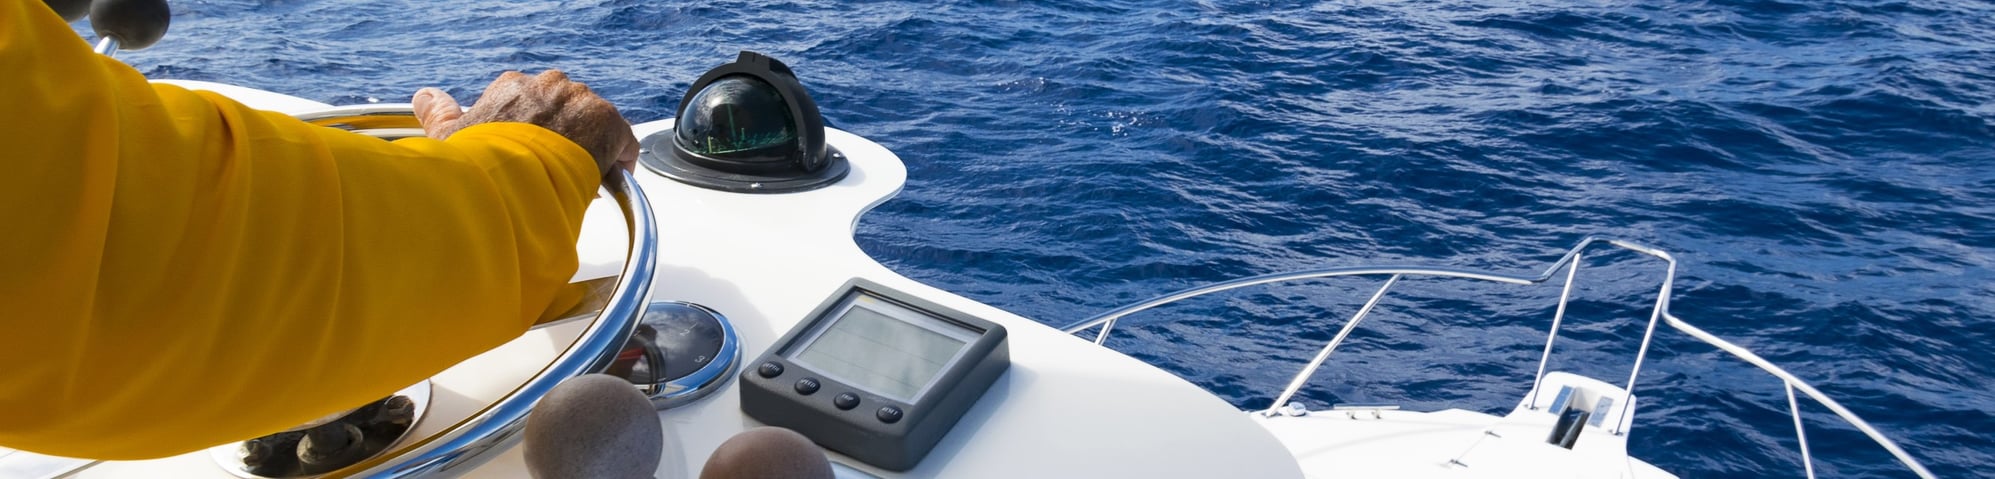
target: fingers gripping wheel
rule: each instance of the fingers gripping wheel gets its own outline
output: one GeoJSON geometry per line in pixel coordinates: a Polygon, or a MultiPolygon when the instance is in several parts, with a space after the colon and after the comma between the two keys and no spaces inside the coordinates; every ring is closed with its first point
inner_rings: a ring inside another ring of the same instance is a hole
{"type": "Polygon", "coordinates": [[[849,167],[843,155],[826,144],[824,122],[815,103],[789,67],[774,59],[752,52],[741,52],[736,61],[716,68],[701,76],[683,97],[674,129],[643,138],[640,161],[649,169],[680,182],[711,189],[748,193],[779,193],[811,190],[834,183],[848,174],[849,167]]]}

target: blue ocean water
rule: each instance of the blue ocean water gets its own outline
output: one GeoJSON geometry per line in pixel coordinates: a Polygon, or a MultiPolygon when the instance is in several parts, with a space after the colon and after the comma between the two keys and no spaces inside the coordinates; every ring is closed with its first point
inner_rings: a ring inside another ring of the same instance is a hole
{"type": "MultiPolygon", "coordinates": [[[[439,86],[468,101],[501,70],[561,67],[613,100],[633,122],[669,118],[691,80],[746,48],[786,60],[812,89],[830,123],[891,147],[909,164],[908,187],[858,224],[859,244],[898,272],[1057,326],[1170,290],[1229,278],[1319,266],[1419,264],[1534,274],[1586,234],[1614,236],[1674,251],[1681,262],[1674,312],[1787,368],[1870,420],[1943,477],[1986,476],[1995,463],[1995,273],[1995,6],[1984,2],[1711,0],[1520,2],[1025,1],[763,1],[172,0],[177,22],[159,47],[121,56],[151,77],[223,81],[336,103],[401,102],[418,87],[439,86]]],[[[1557,292],[1413,280],[1341,349],[1300,398],[1313,406],[1360,402],[1507,411],[1527,389],[1557,292]]],[[[1192,379],[1243,407],[1263,407],[1378,283],[1341,281],[1276,286],[1194,301],[1129,320],[1109,344],[1192,379]]],[[[1800,460],[1780,383],[1699,343],[1666,334],[1654,345],[1636,389],[1643,402],[1629,443],[1633,454],[1686,477],[1800,476],[1800,460]]],[[[1552,366],[1615,381],[1627,375],[1661,268],[1625,254],[1590,262],[1552,366]]],[[[1828,477],[1897,477],[1889,456],[1815,406],[1804,405],[1817,467],[1828,477]]]]}

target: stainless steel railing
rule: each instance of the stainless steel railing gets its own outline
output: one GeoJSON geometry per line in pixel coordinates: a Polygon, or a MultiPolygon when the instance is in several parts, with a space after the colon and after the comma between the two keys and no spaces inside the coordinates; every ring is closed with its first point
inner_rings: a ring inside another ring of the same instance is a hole
{"type": "MultiPolygon", "coordinates": [[[[1251,286],[1287,281],[1352,276],[1388,276],[1385,282],[1339,331],[1291,381],[1270,407],[1259,413],[1272,415],[1286,404],[1403,276],[1421,276],[1472,279],[1523,285],[1540,284],[1548,281],[1562,268],[1568,269],[1533,384],[1534,396],[1543,378],[1552,347],[1560,330],[1576,274],[1582,263],[1582,254],[1596,245],[1605,244],[1660,259],[1668,265],[1625,388],[1631,396],[1659,322],[1742,360],[1783,381],[1807,476],[1815,477],[1810,450],[1794,392],[1798,390],[1822,405],[1885,449],[1921,478],[1934,477],[1922,464],[1860,417],[1797,377],[1746,349],[1695,327],[1669,312],[1670,294],[1676,274],[1677,261],[1668,252],[1630,242],[1588,236],[1537,276],[1518,276],[1445,268],[1392,266],[1378,267],[1327,268],[1249,277],[1186,289],[1122,307],[1066,326],[1062,330],[1073,335],[1094,327],[1101,327],[1094,340],[1097,345],[1103,343],[1119,319],[1135,313],[1194,297],[1251,286]]],[[[1623,408],[1623,417],[1613,423],[1618,428],[1630,408],[1623,408]]],[[[1623,430],[1613,430],[1614,434],[1625,434],[1623,430]]]]}

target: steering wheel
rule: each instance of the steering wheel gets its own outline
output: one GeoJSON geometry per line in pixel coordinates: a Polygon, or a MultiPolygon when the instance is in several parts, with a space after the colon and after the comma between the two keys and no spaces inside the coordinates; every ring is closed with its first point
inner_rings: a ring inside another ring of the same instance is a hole
{"type": "MultiPolygon", "coordinates": [[[[623,268],[611,288],[591,288],[595,296],[582,303],[604,305],[575,340],[543,369],[512,391],[486,407],[428,437],[409,437],[373,458],[327,473],[322,477],[369,477],[392,478],[416,477],[447,471],[461,472],[484,462],[518,441],[526,417],[536,403],[556,385],[572,377],[606,371],[632,334],[650,302],[651,283],[655,267],[657,234],[653,213],[631,173],[619,170],[602,184],[617,204],[628,229],[628,247],[623,268]]],[[[307,122],[389,139],[424,135],[410,104],[378,104],[334,108],[294,115],[307,122]]]]}

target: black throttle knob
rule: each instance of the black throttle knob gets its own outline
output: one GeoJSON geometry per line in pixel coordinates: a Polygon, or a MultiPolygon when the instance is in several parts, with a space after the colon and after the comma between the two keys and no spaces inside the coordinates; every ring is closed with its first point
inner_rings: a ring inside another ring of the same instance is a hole
{"type": "Polygon", "coordinates": [[[136,50],[148,47],[156,42],[166,33],[170,20],[171,12],[166,0],[95,0],[91,5],[90,14],[93,30],[101,37],[114,38],[119,44],[121,49],[136,50]]]}
{"type": "Polygon", "coordinates": [[[298,460],[307,466],[320,466],[325,469],[332,469],[362,460],[370,453],[364,445],[365,433],[358,426],[342,421],[323,425],[307,430],[305,436],[298,444],[295,450],[298,460]]]}
{"type": "Polygon", "coordinates": [[[90,0],[44,0],[45,4],[57,13],[66,22],[74,21],[83,17],[88,13],[91,4],[90,0]]]}

